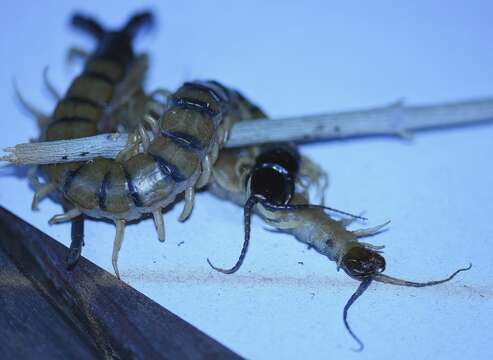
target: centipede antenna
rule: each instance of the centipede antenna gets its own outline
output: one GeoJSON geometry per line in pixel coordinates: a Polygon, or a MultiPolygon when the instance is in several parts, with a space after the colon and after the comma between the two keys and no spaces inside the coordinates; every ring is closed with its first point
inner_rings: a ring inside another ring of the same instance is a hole
{"type": "Polygon", "coordinates": [[[138,13],[131,17],[125,26],[122,31],[127,33],[132,39],[140,29],[145,28],[149,28],[153,26],[154,22],[154,17],[152,13],[148,11],[138,13]]]}
{"type": "Polygon", "coordinates": [[[359,347],[353,350],[357,352],[361,352],[364,348],[364,344],[355,334],[350,327],[347,320],[348,310],[357,299],[364,293],[371,283],[373,279],[371,277],[362,281],[357,289],[350,298],[347,302],[344,308],[343,313],[343,318],[344,324],[347,330],[355,341],[357,342],[359,347]]]}
{"type": "Polygon", "coordinates": [[[323,209],[349,216],[353,218],[358,219],[365,221],[369,220],[368,219],[368,218],[361,216],[357,215],[330,207],[322,205],[306,204],[284,205],[278,205],[266,202],[261,203],[267,207],[268,207],[280,210],[284,209],[285,210],[291,210],[308,208],[312,208],[323,209]]]}
{"type": "Polygon", "coordinates": [[[254,205],[259,201],[255,196],[250,196],[244,206],[244,241],[242,249],[239,257],[236,263],[233,267],[229,269],[225,269],[214,266],[208,258],[207,259],[208,264],[215,270],[225,274],[231,274],[236,272],[241,266],[243,262],[246,255],[249,243],[250,237],[250,233],[251,217],[254,205]]]}
{"type": "Polygon", "coordinates": [[[84,31],[94,36],[98,40],[102,39],[106,32],[104,29],[95,19],[75,13],[72,18],[71,21],[72,26],[84,31]]]}
{"type": "Polygon", "coordinates": [[[422,283],[418,282],[413,282],[396,278],[380,273],[373,275],[373,280],[384,283],[401,286],[414,287],[421,287],[432,286],[444,283],[449,281],[453,279],[457,274],[461,272],[470,270],[473,267],[471,262],[468,267],[458,269],[452,274],[448,277],[444,279],[440,280],[425,282],[422,283]]]}

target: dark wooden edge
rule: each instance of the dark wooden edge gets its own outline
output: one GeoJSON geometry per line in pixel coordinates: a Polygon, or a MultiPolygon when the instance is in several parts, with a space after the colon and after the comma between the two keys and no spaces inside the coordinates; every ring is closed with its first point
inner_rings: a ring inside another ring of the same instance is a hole
{"type": "Polygon", "coordinates": [[[165,359],[241,359],[241,357],[188,323],[86,259],[82,258],[74,270],[68,271],[64,265],[67,248],[0,206],[0,246],[24,276],[26,276],[43,296],[72,327],[85,338],[89,337],[103,358],[165,359]]]}

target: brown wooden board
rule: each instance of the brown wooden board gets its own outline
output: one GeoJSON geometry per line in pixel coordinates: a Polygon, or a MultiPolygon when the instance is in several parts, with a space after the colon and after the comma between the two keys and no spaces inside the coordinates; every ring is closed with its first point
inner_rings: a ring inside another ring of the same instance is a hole
{"type": "Polygon", "coordinates": [[[82,258],[76,268],[71,271],[65,269],[63,261],[68,249],[64,246],[0,206],[0,357],[20,359],[114,358],[157,359],[240,359],[242,358],[213,339],[86,259],[82,258]]]}

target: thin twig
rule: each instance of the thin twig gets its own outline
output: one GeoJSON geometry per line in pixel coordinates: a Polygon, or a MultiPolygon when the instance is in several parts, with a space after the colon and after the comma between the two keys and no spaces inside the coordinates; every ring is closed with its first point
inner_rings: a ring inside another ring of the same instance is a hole
{"type": "MultiPolygon", "coordinates": [[[[286,141],[304,142],[308,141],[374,135],[383,135],[406,136],[423,129],[464,125],[493,120],[493,98],[473,100],[423,106],[405,106],[400,102],[388,106],[364,110],[305,116],[298,116],[280,119],[266,119],[240,122],[234,126],[226,146],[230,148],[262,143],[286,141]]],[[[102,134],[96,136],[78,139],[47,142],[24,143],[3,150],[10,154],[0,157],[0,160],[21,164],[47,164],[89,160],[97,157],[114,158],[127,145],[127,134],[102,134]]]]}

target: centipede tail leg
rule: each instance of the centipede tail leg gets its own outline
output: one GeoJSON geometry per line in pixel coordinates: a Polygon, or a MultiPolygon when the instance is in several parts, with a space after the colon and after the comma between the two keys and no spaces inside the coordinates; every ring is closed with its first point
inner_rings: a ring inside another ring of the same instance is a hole
{"type": "Polygon", "coordinates": [[[72,26],[88,33],[93,36],[98,40],[102,39],[105,33],[104,28],[94,19],[77,13],[73,15],[71,22],[72,26]]]}
{"type": "Polygon", "coordinates": [[[147,11],[135,14],[127,23],[123,31],[127,33],[130,37],[134,37],[137,31],[143,28],[149,28],[153,26],[154,22],[154,18],[151,12],[147,11]]]}
{"type": "Polygon", "coordinates": [[[68,270],[72,270],[78,262],[81,256],[82,248],[85,244],[84,243],[84,217],[85,216],[81,215],[76,217],[71,220],[71,241],[70,248],[66,257],[65,261],[65,265],[68,270]]]}

